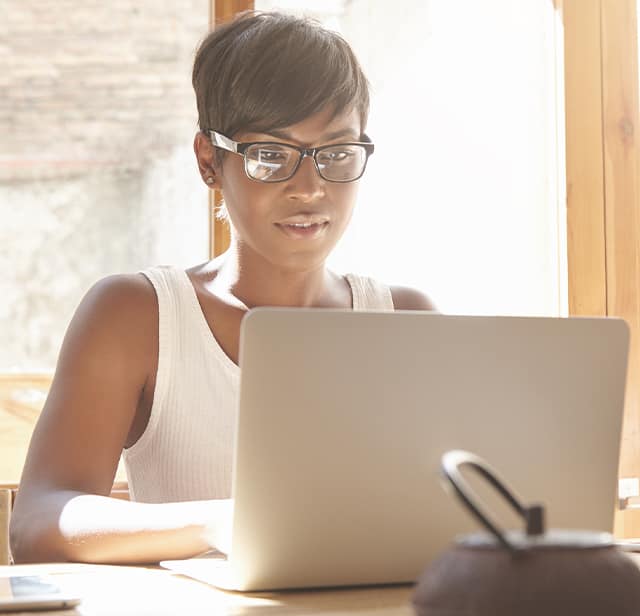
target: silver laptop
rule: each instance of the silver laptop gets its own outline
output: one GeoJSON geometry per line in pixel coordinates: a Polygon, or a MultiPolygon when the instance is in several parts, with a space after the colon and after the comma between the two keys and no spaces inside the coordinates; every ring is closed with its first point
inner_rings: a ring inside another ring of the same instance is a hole
{"type": "MultiPolygon", "coordinates": [[[[627,361],[628,329],[623,320],[599,318],[534,318],[447,316],[421,312],[358,312],[334,310],[256,309],[244,319],[241,334],[241,383],[233,484],[234,508],[230,554],[224,564],[192,561],[167,566],[226,588],[249,590],[411,582],[460,533],[478,530],[478,525],[443,489],[438,473],[443,452],[462,448],[483,457],[525,502],[544,502],[549,527],[612,531],[627,361]]],[[[517,525],[489,494],[476,486],[502,524],[517,525]]]]}

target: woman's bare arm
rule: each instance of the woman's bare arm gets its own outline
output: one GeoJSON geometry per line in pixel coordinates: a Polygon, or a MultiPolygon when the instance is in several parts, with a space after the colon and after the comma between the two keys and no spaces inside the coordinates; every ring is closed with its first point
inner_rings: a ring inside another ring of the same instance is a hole
{"type": "Polygon", "coordinates": [[[78,308],[65,337],[51,390],[33,435],[11,521],[11,546],[15,562],[54,561],[78,561],[124,563],[154,562],[164,558],[188,557],[208,549],[210,537],[215,535],[218,524],[226,523],[229,506],[227,501],[207,501],[165,504],[149,504],[121,501],[109,497],[120,455],[132,428],[145,386],[156,365],[158,328],[157,301],[153,288],[140,274],[106,278],[91,289],[78,308]]]}
{"type": "Polygon", "coordinates": [[[32,494],[31,505],[25,504],[28,513],[12,520],[12,550],[16,562],[59,562],[68,561],[127,564],[151,563],[166,559],[188,558],[208,550],[214,545],[225,551],[230,519],[230,501],[226,500],[154,504],[130,502],[109,497],[56,489],[40,489],[32,494]]]}

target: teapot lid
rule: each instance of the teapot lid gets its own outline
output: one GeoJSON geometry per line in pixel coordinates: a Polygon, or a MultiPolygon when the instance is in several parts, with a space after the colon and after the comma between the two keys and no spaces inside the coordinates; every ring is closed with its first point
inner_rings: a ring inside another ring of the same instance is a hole
{"type": "MultiPolygon", "coordinates": [[[[542,534],[532,535],[522,530],[516,530],[502,531],[506,540],[513,549],[519,550],[570,549],[588,549],[613,547],[615,543],[612,535],[608,533],[583,530],[563,529],[551,529],[542,534]]],[[[492,534],[481,532],[456,537],[456,544],[461,547],[483,549],[503,549],[505,545],[492,534]]]]}
{"type": "Polygon", "coordinates": [[[443,457],[441,469],[443,477],[448,480],[448,486],[475,518],[484,526],[488,533],[477,533],[458,538],[458,545],[475,548],[490,548],[501,547],[514,555],[523,551],[534,549],[584,549],[610,547],[614,545],[613,537],[607,533],[578,530],[557,530],[545,531],[545,510],[543,505],[537,503],[524,506],[499,478],[495,472],[484,460],[473,454],[462,450],[448,451],[443,457]],[[500,494],[523,520],[525,524],[525,530],[505,531],[490,519],[479,503],[476,496],[465,481],[460,472],[461,466],[468,466],[480,474],[500,494]]]}

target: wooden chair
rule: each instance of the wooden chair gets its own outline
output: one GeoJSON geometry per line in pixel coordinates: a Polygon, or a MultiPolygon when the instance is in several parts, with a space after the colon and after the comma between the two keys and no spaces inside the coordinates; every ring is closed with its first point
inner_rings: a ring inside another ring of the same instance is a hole
{"type": "Polygon", "coordinates": [[[0,565],[7,565],[12,562],[9,543],[9,523],[13,502],[17,489],[17,485],[13,484],[0,484],[0,565]]]}
{"type": "MultiPolygon", "coordinates": [[[[9,542],[9,526],[12,508],[18,488],[18,484],[0,484],[0,566],[12,564],[12,560],[9,542]]],[[[110,496],[116,498],[124,500],[129,500],[129,494],[127,482],[114,482],[110,496]]]]}

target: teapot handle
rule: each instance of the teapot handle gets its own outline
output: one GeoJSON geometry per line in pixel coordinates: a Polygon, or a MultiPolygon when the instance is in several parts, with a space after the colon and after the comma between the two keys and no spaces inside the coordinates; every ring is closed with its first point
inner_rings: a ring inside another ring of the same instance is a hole
{"type": "Polygon", "coordinates": [[[481,508],[476,495],[470,488],[460,472],[461,466],[468,466],[476,471],[490,483],[507,501],[512,507],[523,519],[526,525],[526,532],[528,536],[544,534],[544,506],[537,504],[527,507],[523,506],[503,482],[499,480],[494,470],[481,458],[472,453],[460,450],[453,450],[444,454],[441,461],[441,470],[444,477],[448,480],[457,496],[478,521],[491,533],[502,546],[512,553],[516,553],[520,550],[508,540],[505,533],[497,526],[481,508]]]}

